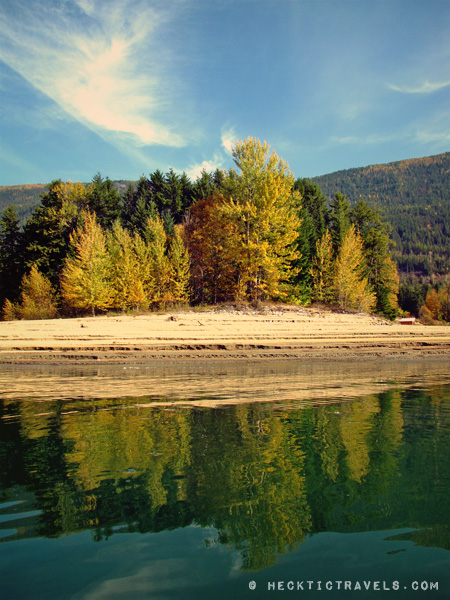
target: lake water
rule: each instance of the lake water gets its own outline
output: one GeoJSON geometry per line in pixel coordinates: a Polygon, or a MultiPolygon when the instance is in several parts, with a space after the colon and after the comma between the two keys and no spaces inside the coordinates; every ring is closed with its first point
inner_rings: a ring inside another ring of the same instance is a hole
{"type": "MultiPolygon", "coordinates": [[[[186,398],[161,394],[90,398],[42,392],[43,370],[36,398],[14,395],[11,384],[0,403],[0,566],[0,596],[2,600],[123,599],[253,599],[278,597],[371,599],[450,598],[450,366],[443,362],[430,380],[421,365],[396,381],[379,378],[377,386],[340,394],[339,388],[320,399],[315,387],[309,400],[302,384],[273,401],[273,368],[264,393],[264,376],[258,378],[257,394],[241,388],[240,403],[235,404],[236,386],[216,377],[217,389],[195,382],[186,398]]],[[[82,383],[84,374],[77,370],[76,378],[82,383]]],[[[122,390],[124,373],[117,388],[122,390]]]]}

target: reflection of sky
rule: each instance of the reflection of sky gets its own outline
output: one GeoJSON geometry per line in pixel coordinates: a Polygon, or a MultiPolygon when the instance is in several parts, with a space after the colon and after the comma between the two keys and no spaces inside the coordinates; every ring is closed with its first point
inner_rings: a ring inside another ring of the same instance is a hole
{"type": "MultiPolygon", "coordinates": [[[[236,599],[249,597],[249,582],[255,580],[259,599],[267,589],[268,581],[291,581],[345,581],[385,581],[388,587],[394,580],[409,588],[406,593],[402,588],[392,596],[386,591],[381,592],[384,598],[410,598],[410,584],[414,581],[438,581],[440,591],[450,590],[450,579],[448,573],[448,552],[442,549],[421,547],[408,540],[389,538],[406,534],[411,530],[376,531],[350,534],[322,533],[310,537],[296,550],[281,556],[276,565],[255,573],[241,573],[239,553],[217,543],[207,547],[204,539],[216,536],[216,531],[193,527],[152,534],[121,534],[101,542],[93,542],[88,532],[50,540],[46,539],[29,541],[26,548],[20,547],[20,563],[14,559],[17,550],[12,543],[0,546],[0,550],[8,550],[8,555],[2,558],[2,590],[4,598],[51,599],[69,597],[74,600],[107,600],[145,598],[156,600],[181,598],[185,600],[236,599]],[[26,565],[26,577],[21,576],[26,565]]],[[[322,598],[324,593],[316,590],[312,597],[322,598]]],[[[435,594],[436,599],[446,597],[435,594]]]]}
{"type": "Polygon", "coordinates": [[[55,539],[35,539],[20,543],[20,564],[14,558],[18,542],[12,542],[0,546],[2,561],[2,597],[6,599],[17,598],[45,598],[49,600],[66,597],[88,600],[126,598],[204,598],[202,590],[215,586],[221,587],[223,580],[234,579],[239,572],[240,556],[236,551],[231,552],[224,546],[219,544],[207,548],[205,538],[213,537],[216,532],[199,528],[195,526],[156,534],[118,534],[103,542],[93,542],[89,531],[55,539]],[[25,564],[27,577],[20,576],[25,564]]]}

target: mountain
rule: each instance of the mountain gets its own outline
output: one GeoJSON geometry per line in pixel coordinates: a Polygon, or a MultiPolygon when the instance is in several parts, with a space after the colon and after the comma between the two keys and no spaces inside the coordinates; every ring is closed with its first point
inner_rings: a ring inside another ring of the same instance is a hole
{"type": "Polygon", "coordinates": [[[40,195],[46,191],[48,185],[42,184],[25,184],[27,185],[4,186],[0,186],[0,213],[10,205],[14,205],[16,209],[16,213],[22,224],[24,224],[36,206],[39,205],[41,199],[40,195]]]}
{"type": "MultiPolygon", "coordinates": [[[[17,215],[23,226],[33,211],[40,203],[42,194],[48,191],[48,184],[24,184],[26,185],[4,186],[0,186],[0,215],[4,209],[11,205],[15,206],[17,215]]],[[[113,182],[114,187],[118,189],[119,193],[123,195],[127,188],[130,181],[119,180],[113,182]]]]}
{"type": "Polygon", "coordinates": [[[329,199],[339,192],[346,196],[352,206],[360,199],[364,199],[369,205],[380,210],[384,217],[392,226],[392,238],[395,244],[393,254],[401,272],[413,272],[424,275],[438,274],[443,275],[450,272],[450,152],[438,155],[340,171],[312,179],[329,199]]]}

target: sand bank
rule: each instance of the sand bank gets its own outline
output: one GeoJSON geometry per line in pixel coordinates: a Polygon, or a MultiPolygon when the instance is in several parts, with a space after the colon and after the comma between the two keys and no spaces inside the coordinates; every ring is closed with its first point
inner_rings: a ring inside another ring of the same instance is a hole
{"type": "Polygon", "coordinates": [[[450,327],[394,324],[375,316],[326,312],[311,308],[283,307],[256,311],[250,310],[218,309],[132,316],[103,316],[87,318],[40,321],[0,322],[0,364],[112,364],[143,363],[152,361],[224,359],[228,360],[295,359],[305,361],[312,360],[357,361],[381,358],[450,356],[450,327]]]}

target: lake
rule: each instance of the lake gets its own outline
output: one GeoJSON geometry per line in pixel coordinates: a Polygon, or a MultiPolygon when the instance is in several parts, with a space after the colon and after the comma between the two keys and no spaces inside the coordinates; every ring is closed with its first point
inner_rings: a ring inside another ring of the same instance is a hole
{"type": "Polygon", "coordinates": [[[144,366],[95,373],[89,368],[68,372],[42,367],[38,372],[3,369],[0,409],[0,554],[0,596],[2,600],[29,599],[224,599],[288,597],[330,598],[450,598],[450,366],[446,361],[408,364],[400,362],[381,369],[380,364],[295,366],[282,361],[278,364],[252,364],[211,369],[177,368],[158,377],[158,369],[146,373],[144,366]],[[97,396],[103,380],[107,394],[97,396]]]}

